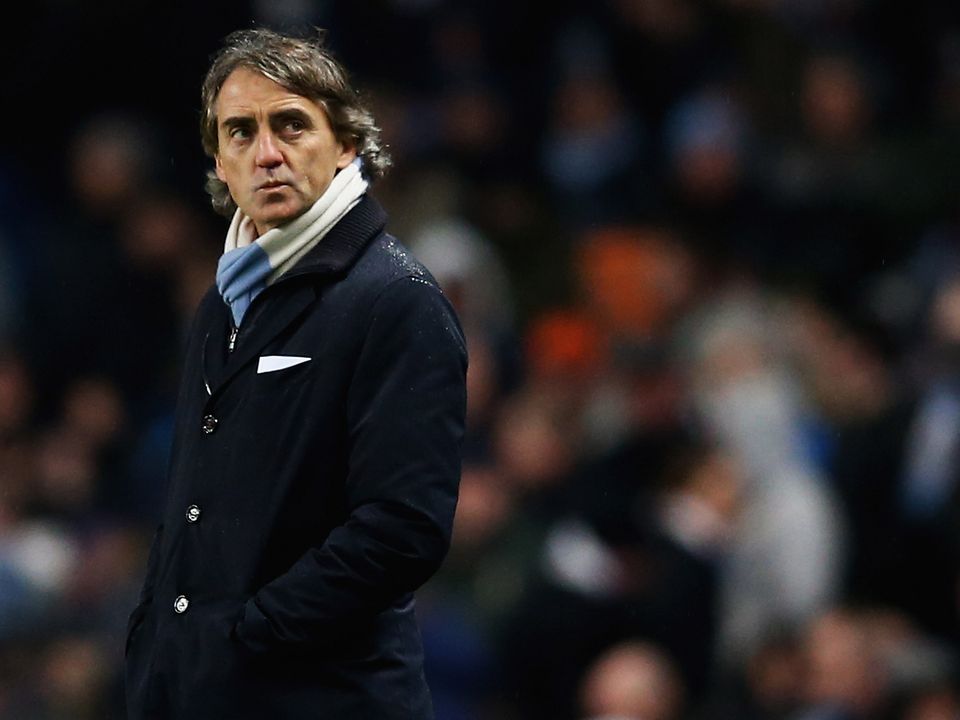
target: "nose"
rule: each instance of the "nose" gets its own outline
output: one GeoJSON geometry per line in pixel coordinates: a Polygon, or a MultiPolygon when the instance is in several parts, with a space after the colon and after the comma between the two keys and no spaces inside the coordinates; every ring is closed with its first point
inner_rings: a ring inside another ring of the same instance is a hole
{"type": "Polygon", "coordinates": [[[283,156],[279,149],[276,139],[271,131],[260,132],[258,138],[256,160],[257,166],[265,168],[273,168],[283,163],[283,156]]]}

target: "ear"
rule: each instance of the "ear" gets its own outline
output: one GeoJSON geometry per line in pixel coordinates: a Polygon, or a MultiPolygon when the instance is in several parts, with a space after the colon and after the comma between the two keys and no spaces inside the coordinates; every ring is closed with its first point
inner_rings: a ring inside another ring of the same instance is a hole
{"type": "Polygon", "coordinates": [[[222,165],[219,154],[215,155],[215,171],[218,179],[225,183],[227,182],[225,174],[222,165]]]}
{"type": "Polygon", "coordinates": [[[356,148],[354,144],[345,144],[341,143],[341,152],[337,162],[337,166],[338,170],[346,168],[357,156],[356,148]]]}

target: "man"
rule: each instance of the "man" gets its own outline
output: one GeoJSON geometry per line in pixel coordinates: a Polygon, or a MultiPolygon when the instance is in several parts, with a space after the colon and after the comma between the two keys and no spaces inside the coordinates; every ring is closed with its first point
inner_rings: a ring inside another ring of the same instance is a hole
{"type": "Polygon", "coordinates": [[[318,41],[299,40],[262,29],[231,34],[211,65],[203,87],[202,142],[216,164],[209,186],[215,207],[234,214],[214,286],[202,301],[188,341],[177,411],[167,506],[152,548],[140,603],[131,616],[127,642],[127,693],[130,718],[368,718],[432,718],[412,592],[436,571],[448,547],[457,494],[465,405],[465,348],[454,312],[430,275],[384,230],[385,213],[365,191],[389,163],[379,144],[379,130],[348,84],[344,71],[318,41]]]}

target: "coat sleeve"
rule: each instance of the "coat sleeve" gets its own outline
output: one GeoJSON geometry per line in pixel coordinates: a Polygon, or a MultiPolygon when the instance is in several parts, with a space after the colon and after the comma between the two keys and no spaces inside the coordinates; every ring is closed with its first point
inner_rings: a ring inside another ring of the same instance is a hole
{"type": "Polygon", "coordinates": [[[246,603],[235,634],[250,651],[261,652],[273,647],[323,643],[388,607],[393,601],[419,587],[437,570],[449,547],[460,476],[460,449],[464,431],[466,355],[464,337],[450,304],[435,286],[414,276],[392,282],[382,291],[374,306],[347,396],[349,468],[345,489],[349,515],[345,523],[332,531],[322,546],[309,549],[286,573],[267,584],[246,603]]]}

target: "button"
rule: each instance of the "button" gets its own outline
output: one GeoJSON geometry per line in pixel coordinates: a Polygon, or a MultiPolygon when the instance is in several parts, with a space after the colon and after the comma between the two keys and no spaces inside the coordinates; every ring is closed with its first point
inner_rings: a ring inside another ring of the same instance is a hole
{"type": "Polygon", "coordinates": [[[189,599],[185,596],[182,595],[177,597],[174,603],[174,609],[176,613],[181,614],[185,612],[189,606],[189,599]]]}
{"type": "Polygon", "coordinates": [[[218,424],[218,419],[214,415],[208,414],[203,417],[202,425],[202,429],[205,434],[209,434],[213,433],[216,428],[218,424]]]}
{"type": "Polygon", "coordinates": [[[201,512],[200,508],[196,505],[190,505],[186,510],[186,518],[188,522],[194,523],[198,521],[200,516],[201,512]]]}

